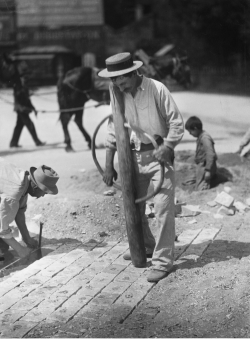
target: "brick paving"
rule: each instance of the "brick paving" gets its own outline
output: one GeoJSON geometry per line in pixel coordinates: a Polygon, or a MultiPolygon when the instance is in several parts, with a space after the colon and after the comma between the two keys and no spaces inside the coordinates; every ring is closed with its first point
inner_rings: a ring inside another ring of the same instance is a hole
{"type": "MultiPolygon", "coordinates": [[[[30,331],[38,329],[41,324],[46,328],[46,324],[57,324],[77,323],[78,327],[82,325],[81,329],[77,329],[72,325],[67,328],[67,332],[62,331],[62,327],[54,333],[48,333],[43,329],[40,337],[48,336],[67,337],[88,336],[88,329],[91,323],[97,325],[106,322],[110,319],[115,319],[118,323],[122,323],[136,314],[136,309],[156,284],[148,283],[146,278],[150,264],[149,260],[147,268],[135,268],[130,261],[125,261],[122,257],[128,249],[128,244],[120,242],[107,242],[99,243],[91,241],[85,244],[77,243],[68,243],[44,246],[41,250],[41,259],[37,260],[22,270],[15,273],[0,283],[0,337],[21,337],[28,336],[30,331]]],[[[187,230],[180,235],[176,244],[175,255],[177,265],[188,258],[197,260],[220,232],[220,226],[216,228],[210,228],[187,230]]],[[[147,316],[151,317],[155,312],[154,308],[147,310],[147,316]]]]}

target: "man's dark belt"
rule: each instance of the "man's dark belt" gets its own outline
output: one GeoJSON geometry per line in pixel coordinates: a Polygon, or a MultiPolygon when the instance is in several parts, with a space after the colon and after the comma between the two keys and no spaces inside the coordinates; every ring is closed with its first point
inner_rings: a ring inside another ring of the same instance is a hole
{"type": "MultiPolygon", "coordinates": [[[[148,151],[153,150],[155,149],[153,144],[151,143],[147,144],[141,143],[140,148],[140,150],[137,150],[139,151],[148,151]]],[[[163,142],[163,138],[159,137],[155,140],[158,145],[161,145],[163,142]]],[[[135,144],[133,143],[131,143],[131,148],[133,151],[137,151],[136,148],[135,150],[135,144]]]]}

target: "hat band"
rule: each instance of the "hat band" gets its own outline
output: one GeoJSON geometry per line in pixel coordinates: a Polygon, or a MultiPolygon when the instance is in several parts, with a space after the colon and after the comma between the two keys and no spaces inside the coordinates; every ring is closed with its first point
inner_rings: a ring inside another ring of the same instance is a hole
{"type": "Polygon", "coordinates": [[[133,61],[131,57],[129,60],[124,61],[120,63],[115,64],[111,64],[107,65],[107,70],[110,72],[118,71],[122,70],[127,69],[133,66],[133,61]]]}

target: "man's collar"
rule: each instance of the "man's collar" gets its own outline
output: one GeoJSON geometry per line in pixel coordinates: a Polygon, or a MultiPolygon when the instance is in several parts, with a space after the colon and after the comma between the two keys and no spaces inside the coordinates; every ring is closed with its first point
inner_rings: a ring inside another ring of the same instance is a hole
{"type": "Polygon", "coordinates": [[[139,89],[140,89],[144,91],[145,89],[145,77],[142,75],[139,76],[142,78],[141,84],[136,88],[139,89]]]}

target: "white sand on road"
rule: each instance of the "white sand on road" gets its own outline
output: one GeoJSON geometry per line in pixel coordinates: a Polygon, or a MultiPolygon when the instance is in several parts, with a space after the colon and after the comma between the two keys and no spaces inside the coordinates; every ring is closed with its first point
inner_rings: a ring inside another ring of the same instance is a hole
{"type": "MultiPolygon", "coordinates": [[[[0,91],[0,155],[5,158],[23,168],[45,164],[55,168],[59,173],[61,177],[58,184],[61,190],[68,189],[65,185],[67,176],[80,174],[82,169],[89,170],[95,168],[91,153],[88,149],[86,142],[72,119],[69,125],[69,129],[75,153],[66,153],[64,149],[63,138],[63,133],[60,121],[58,121],[59,113],[39,113],[37,119],[32,112],[31,117],[35,124],[39,138],[48,144],[44,147],[36,147],[28,132],[25,127],[20,138],[21,149],[9,149],[9,144],[15,124],[16,114],[13,110],[13,106],[3,101],[2,99],[13,102],[12,90],[9,89],[0,91]]],[[[201,118],[204,124],[204,129],[214,137],[217,152],[232,152],[236,151],[241,138],[244,133],[249,126],[249,98],[245,97],[216,94],[209,94],[197,93],[189,91],[181,92],[174,92],[173,96],[179,108],[183,115],[184,121],[191,115],[196,115],[201,118]]],[[[110,106],[102,106],[97,108],[91,107],[96,103],[93,101],[89,101],[86,106],[83,121],[87,131],[92,136],[98,124],[103,118],[111,113],[110,106]]],[[[48,93],[52,93],[44,95],[36,95],[32,96],[32,101],[35,107],[39,110],[58,110],[55,87],[43,87],[36,92],[37,94],[48,93]]],[[[177,146],[177,150],[181,150],[190,149],[195,150],[195,139],[186,132],[181,143],[177,146]]],[[[96,141],[97,145],[104,143],[105,135],[105,126],[103,126],[98,133],[96,141]]],[[[97,151],[97,156],[100,163],[103,167],[105,160],[105,150],[101,149],[97,151]]]]}

